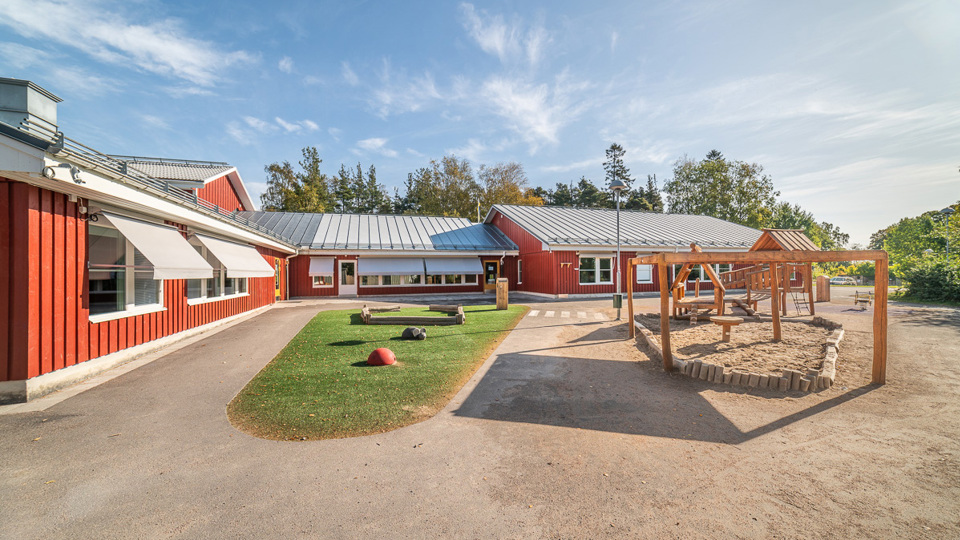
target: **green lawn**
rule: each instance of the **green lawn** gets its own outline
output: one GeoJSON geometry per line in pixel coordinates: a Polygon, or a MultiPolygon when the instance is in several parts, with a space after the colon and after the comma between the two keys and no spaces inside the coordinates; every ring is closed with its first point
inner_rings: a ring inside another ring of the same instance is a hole
{"type": "MultiPolygon", "coordinates": [[[[406,341],[399,338],[404,326],[362,324],[358,310],[325,311],[318,314],[228,405],[228,415],[235,426],[259,437],[282,440],[339,438],[388,431],[429,418],[445,406],[529,308],[513,304],[507,311],[497,311],[494,306],[464,306],[466,324],[450,326],[427,326],[426,341],[406,341]],[[388,347],[396,353],[397,363],[391,366],[369,367],[365,362],[369,353],[379,347],[388,347]]],[[[425,308],[404,308],[398,315],[429,315],[425,308]]]]}

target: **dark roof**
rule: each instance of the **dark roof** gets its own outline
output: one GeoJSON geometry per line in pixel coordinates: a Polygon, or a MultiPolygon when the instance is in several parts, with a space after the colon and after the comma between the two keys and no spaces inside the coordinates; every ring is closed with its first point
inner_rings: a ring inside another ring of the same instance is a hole
{"type": "Polygon", "coordinates": [[[397,215],[319,214],[271,212],[241,212],[240,215],[286,237],[292,242],[304,248],[319,250],[407,250],[430,251],[516,251],[518,247],[496,227],[486,224],[476,224],[464,218],[397,215]]]}
{"type": "Polygon", "coordinates": [[[766,251],[770,250],[793,251],[818,251],[821,249],[809,239],[801,229],[763,229],[762,235],[751,248],[750,251],[766,251]]]}
{"type": "Polygon", "coordinates": [[[291,243],[302,247],[311,245],[316,233],[322,214],[310,213],[276,212],[250,211],[241,211],[238,215],[283,236],[291,243]]]}
{"type": "MultiPolygon", "coordinates": [[[[758,230],[708,216],[673,214],[620,210],[621,246],[628,248],[662,248],[686,247],[693,243],[705,248],[715,247],[747,249],[753,245],[761,234],[758,230]]],[[[579,246],[613,247],[617,245],[616,225],[616,211],[611,209],[584,209],[567,207],[495,205],[487,217],[486,222],[492,221],[493,211],[499,212],[526,230],[542,242],[552,247],[579,246]]]]}

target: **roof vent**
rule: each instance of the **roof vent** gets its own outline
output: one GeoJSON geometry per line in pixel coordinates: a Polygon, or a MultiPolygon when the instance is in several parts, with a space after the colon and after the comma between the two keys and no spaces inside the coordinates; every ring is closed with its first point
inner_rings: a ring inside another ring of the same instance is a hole
{"type": "MultiPolygon", "coordinates": [[[[53,132],[57,132],[57,105],[62,99],[30,81],[0,77],[0,121],[25,131],[32,132],[49,130],[53,132]]],[[[50,133],[41,133],[49,138],[50,133]]]]}

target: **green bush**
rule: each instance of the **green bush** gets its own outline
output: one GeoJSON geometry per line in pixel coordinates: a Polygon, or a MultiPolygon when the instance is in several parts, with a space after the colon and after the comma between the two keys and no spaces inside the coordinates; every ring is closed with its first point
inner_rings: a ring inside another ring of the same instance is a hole
{"type": "Polygon", "coordinates": [[[922,300],[942,302],[960,302],[960,263],[947,261],[944,257],[924,260],[904,271],[903,279],[907,282],[907,296],[922,300]]]}

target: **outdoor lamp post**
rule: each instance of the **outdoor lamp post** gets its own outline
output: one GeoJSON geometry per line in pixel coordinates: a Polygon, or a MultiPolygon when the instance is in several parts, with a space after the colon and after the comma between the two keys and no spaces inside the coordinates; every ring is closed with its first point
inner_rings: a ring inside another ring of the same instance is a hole
{"type": "Polygon", "coordinates": [[[615,178],[609,186],[609,189],[614,192],[616,204],[617,251],[616,260],[616,293],[619,300],[617,304],[617,321],[621,320],[621,307],[622,303],[621,288],[621,264],[620,257],[621,253],[620,236],[620,195],[623,190],[628,188],[627,183],[615,178]]]}
{"type": "Polygon", "coordinates": [[[940,211],[940,213],[946,216],[946,252],[947,260],[949,261],[950,235],[950,220],[951,216],[956,212],[952,207],[948,206],[940,211]]]}

